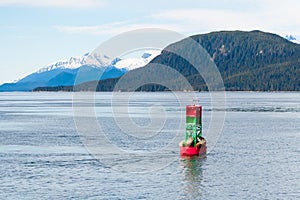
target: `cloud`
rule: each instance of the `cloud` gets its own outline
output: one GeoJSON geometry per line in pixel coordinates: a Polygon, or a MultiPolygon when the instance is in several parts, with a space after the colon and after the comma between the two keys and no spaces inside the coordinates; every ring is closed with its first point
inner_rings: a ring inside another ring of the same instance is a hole
{"type": "Polygon", "coordinates": [[[288,32],[295,34],[300,35],[300,22],[298,19],[300,5],[299,1],[288,0],[274,3],[274,1],[268,0],[264,0],[258,1],[254,0],[252,3],[256,6],[251,6],[247,9],[238,8],[232,9],[208,8],[204,9],[184,9],[168,10],[153,14],[152,17],[157,20],[175,23],[179,25],[189,32],[196,32],[203,31],[205,32],[217,30],[253,30],[257,29],[282,34],[288,32]]]}
{"type": "Polygon", "coordinates": [[[197,9],[188,9],[184,10],[172,10],[159,13],[153,15],[152,17],[156,19],[172,21],[184,25],[186,30],[190,31],[205,30],[213,30],[236,29],[247,29],[251,28],[255,25],[251,22],[254,17],[250,14],[223,10],[219,10],[197,9]]]}
{"type": "Polygon", "coordinates": [[[123,32],[139,29],[146,28],[159,28],[172,30],[177,31],[181,31],[182,29],[181,27],[174,24],[165,24],[145,23],[132,23],[128,21],[125,21],[121,22],[116,22],[108,24],[91,26],[53,26],[53,28],[62,32],[70,34],[78,34],[99,35],[114,35],[119,34],[123,32]]]}
{"type": "Polygon", "coordinates": [[[42,7],[53,7],[80,8],[103,7],[106,3],[106,0],[59,0],[0,0],[0,7],[3,6],[23,6],[42,7]]]}
{"type": "MultiPolygon", "coordinates": [[[[247,31],[254,30],[259,30],[273,32],[282,35],[289,34],[300,35],[300,22],[298,19],[298,12],[300,5],[300,1],[291,0],[287,0],[275,3],[271,0],[247,0],[243,1],[233,0],[234,4],[231,4],[225,9],[217,4],[214,6],[189,9],[169,9],[158,12],[151,13],[134,20],[119,22],[113,22],[108,24],[88,26],[54,26],[52,27],[58,30],[70,34],[106,35],[112,35],[131,30],[143,28],[157,28],[168,29],[188,35],[223,30],[243,30],[247,31]]],[[[224,1],[228,3],[230,1],[224,1]]]]}

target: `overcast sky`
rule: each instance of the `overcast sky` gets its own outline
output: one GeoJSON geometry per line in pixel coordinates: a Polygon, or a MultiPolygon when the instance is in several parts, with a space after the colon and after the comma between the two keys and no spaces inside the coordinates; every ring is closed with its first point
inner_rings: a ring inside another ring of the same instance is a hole
{"type": "Polygon", "coordinates": [[[0,83],[10,81],[21,78],[46,65],[61,59],[66,59],[72,56],[82,55],[91,51],[104,41],[119,33],[140,28],[166,28],[187,35],[223,30],[259,30],[276,33],[282,35],[291,34],[300,39],[300,22],[299,17],[300,1],[292,0],[279,1],[273,0],[153,0],[146,1],[134,0],[52,0],[0,0],[0,52],[1,64],[0,83]]]}

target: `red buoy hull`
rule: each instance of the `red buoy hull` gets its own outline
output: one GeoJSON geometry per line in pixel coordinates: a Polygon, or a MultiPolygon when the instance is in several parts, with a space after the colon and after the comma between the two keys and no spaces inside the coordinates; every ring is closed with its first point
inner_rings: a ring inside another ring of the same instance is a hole
{"type": "Polygon", "coordinates": [[[206,144],[202,144],[201,147],[185,147],[181,146],[180,149],[180,155],[183,156],[190,156],[205,155],[206,153],[206,148],[207,150],[206,144]]]}

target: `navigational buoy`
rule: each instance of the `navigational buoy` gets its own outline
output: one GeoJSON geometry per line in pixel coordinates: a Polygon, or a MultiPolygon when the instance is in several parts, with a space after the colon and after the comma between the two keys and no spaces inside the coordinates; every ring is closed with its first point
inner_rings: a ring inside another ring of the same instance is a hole
{"type": "Polygon", "coordinates": [[[193,104],[194,105],[187,105],[186,108],[186,125],[185,136],[184,140],[179,143],[180,149],[180,155],[183,156],[188,156],[205,155],[207,147],[206,146],[206,141],[204,137],[202,137],[202,106],[193,104]]]}

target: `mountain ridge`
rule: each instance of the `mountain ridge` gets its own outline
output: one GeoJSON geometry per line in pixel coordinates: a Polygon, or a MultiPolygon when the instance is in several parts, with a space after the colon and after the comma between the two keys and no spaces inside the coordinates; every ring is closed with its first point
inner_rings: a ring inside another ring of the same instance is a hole
{"type": "MultiPolygon", "coordinates": [[[[292,42],[276,34],[256,30],[252,31],[221,31],[195,35],[189,37],[201,45],[211,57],[218,68],[223,79],[226,90],[267,91],[300,91],[300,85],[299,81],[300,73],[300,45],[292,42]]],[[[151,70],[151,66],[156,64],[169,66],[172,69],[176,70],[186,78],[196,91],[207,91],[207,87],[202,77],[192,65],[181,57],[170,52],[167,48],[175,48],[178,52],[185,51],[191,55],[196,59],[201,59],[200,55],[194,55],[194,51],[185,44],[186,39],[170,44],[169,46],[162,50],[161,54],[154,58],[150,63],[143,67],[128,72],[127,75],[132,75],[132,79],[142,80],[147,77],[146,71],[151,70]]],[[[116,84],[119,79],[111,79],[109,80],[102,80],[98,82],[97,91],[108,91],[113,88],[110,84],[116,84]]],[[[149,84],[140,87],[138,90],[147,91],[162,91],[169,89],[161,85],[149,84]]],[[[91,83],[87,82],[81,84],[77,89],[83,90],[90,87],[91,83]]],[[[165,83],[176,85],[176,79],[166,79],[165,83]]],[[[36,90],[46,90],[50,88],[38,88],[36,90]]],[[[179,90],[184,90],[179,84],[179,90]]]]}
{"type": "Polygon", "coordinates": [[[138,68],[150,62],[149,58],[152,58],[159,54],[159,51],[153,51],[150,53],[145,53],[141,55],[141,57],[135,58],[123,58],[125,59],[117,58],[113,59],[105,55],[95,53],[91,54],[87,53],[82,56],[72,57],[66,60],[60,60],[45,66],[34,72],[15,82],[9,83],[5,83],[0,86],[0,91],[31,91],[37,87],[50,87],[72,85],[75,83],[76,77],[78,71],[83,71],[86,73],[84,78],[76,83],[81,83],[85,81],[90,81],[99,79],[103,79],[120,77],[128,71],[138,68]],[[145,54],[149,56],[145,57],[145,54]]]}

